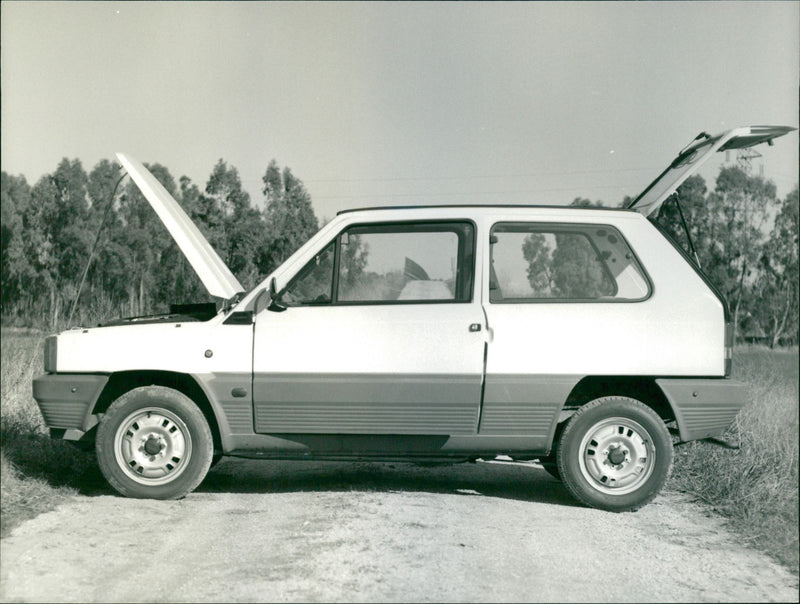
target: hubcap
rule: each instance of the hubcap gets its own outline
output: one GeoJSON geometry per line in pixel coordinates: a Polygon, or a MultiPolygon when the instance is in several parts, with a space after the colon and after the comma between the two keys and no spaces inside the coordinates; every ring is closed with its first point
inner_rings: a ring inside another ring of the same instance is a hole
{"type": "Polygon", "coordinates": [[[165,445],[163,439],[153,435],[149,435],[143,447],[143,449],[147,455],[153,456],[160,453],[164,449],[165,445]]]}
{"type": "Polygon", "coordinates": [[[604,493],[622,495],[634,491],[645,483],[652,473],[655,466],[656,452],[649,433],[637,422],[628,418],[614,417],[597,423],[589,429],[580,444],[580,469],[583,476],[593,488],[604,493]]]}
{"type": "Polygon", "coordinates": [[[115,435],[114,452],[119,467],[132,479],[140,484],[155,485],[168,483],[178,477],[185,469],[191,455],[192,447],[191,438],[187,426],[178,416],[167,410],[159,408],[148,408],[134,411],[120,425],[115,435]]]}

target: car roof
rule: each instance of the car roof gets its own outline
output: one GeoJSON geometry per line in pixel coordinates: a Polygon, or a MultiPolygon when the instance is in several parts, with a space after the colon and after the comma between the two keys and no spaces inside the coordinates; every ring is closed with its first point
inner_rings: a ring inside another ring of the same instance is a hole
{"type": "Polygon", "coordinates": [[[429,205],[389,206],[379,206],[348,209],[337,212],[337,216],[345,214],[376,211],[405,210],[442,209],[482,209],[486,210],[497,209],[552,209],[578,211],[582,210],[587,211],[606,211],[625,212],[629,213],[633,211],[626,208],[599,206],[584,206],[562,205],[543,204],[539,205],[535,204],[433,204],[429,205]]]}

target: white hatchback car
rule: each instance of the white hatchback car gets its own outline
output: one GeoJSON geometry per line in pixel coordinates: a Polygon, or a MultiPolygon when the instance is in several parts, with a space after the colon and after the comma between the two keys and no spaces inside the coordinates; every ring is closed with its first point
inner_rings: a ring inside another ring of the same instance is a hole
{"type": "Polygon", "coordinates": [[[168,228],[218,304],[182,305],[167,315],[123,319],[103,326],[71,330],[46,338],[44,375],[34,380],[33,391],[52,436],[94,445],[103,475],[118,492],[131,497],[178,498],[199,486],[213,462],[224,456],[281,459],[467,461],[504,455],[516,460],[538,460],[584,504],[612,511],[634,510],[654,498],[669,477],[674,443],[721,436],[746,401],[746,388],[731,379],[731,319],[724,299],[688,256],[648,218],[711,153],[768,142],[792,128],[750,127],[698,138],[626,209],[506,206],[438,206],[342,211],[260,285],[247,293],[169,194],[140,163],[121,153],[117,157],[168,228]]]}

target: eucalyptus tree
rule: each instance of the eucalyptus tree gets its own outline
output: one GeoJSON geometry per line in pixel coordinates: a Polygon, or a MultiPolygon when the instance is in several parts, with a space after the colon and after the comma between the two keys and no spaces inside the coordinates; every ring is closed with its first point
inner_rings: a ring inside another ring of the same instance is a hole
{"type": "Polygon", "coordinates": [[[766,334],[771,347],[777,346],[782,338],[798,342],[798,318],[800,314],[800,263],[798,259],[798,232],[800,228],[800,208],[797,185],[781,203],[769,238],[764,246],[760,259],[760,273],[752,291],[752,313],[766,334]]]}
{"type": "MultiPolygon", "coordinates": [[[[172,244],[172,238],[135,184],[129,181],[126,185],[120,201],[120,216],[124,225],[125,240],[130,256],[130,271],[126,280],[128,295],[127,304],[129,313],[135,315],[154,311],[161,301],[154,287],[157,281],[157,268],[160,264],[163,252],[172,244]]],[[[175,182],[168,169],[160,164],[145,165],[170,194],[175,196],[176,190],[175,182]]]]}
{"type": "Polygon", "coordinates": [[[215,208],[220,213],[220,221],[224,235],[224,247],[216,249],[228,266],[245,288],[250,288],[256,284],[258,277],[257,261],[259,246],[264,234],[264,223],[260,211],[252,206],[250,196],[243,188],[237,169],[220,159],[214,168],[206,186],[205,193],[209,200],[209,207],[215,208]]]}
{"type": "Polygon", "coordinates": [[[262,241],[258,266],[262,274],[269,273],[301,246],[318,230],[318,221],[311,204],[311,198],[301,180],[295,177],[289,168],[285,167],[282,172],[273,159],[269,165],[263,178],[263,192],[266,204],[265,214],[266,226],[266,233],[262,241]]]}
{"type": "Polygon", "coordinates": [[[36,278],[36,273],[25,251],[26,228],[22,218],[28,210],[31,199],[31,189],[24,176],[14,176],[3,172],[0,176],[0,284],[0,308],[3,316],[20,313],[23,305],[28,306],[31,301],[29,293],[36,278]]]}
{"type": "Polygon", "coordinates": [[[733,315],[734,330],[738,329],[743,309],[747,302],[744,297],[748,287],[756,278],[769,215],[769,209],[777,204],[776,188],[774,183],[759,176],[752,176],[738,166],[726,166],[720,169],[713,192],[709,194],[706,200],[709,212],[709,224],[701,226],[708,235],[707,246],[703,247],[706,257],[703,268],[727,299],[733,315]]]}

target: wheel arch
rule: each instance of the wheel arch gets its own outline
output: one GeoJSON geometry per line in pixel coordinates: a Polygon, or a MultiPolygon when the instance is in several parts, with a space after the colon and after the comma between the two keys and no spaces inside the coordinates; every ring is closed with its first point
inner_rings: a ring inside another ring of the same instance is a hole
{"type": "Polygon", "coordinates": [[[198,407],[202,412],[211,430],[215,450],[221,451],[223,447],[219,422],[215,409],[206,393],[194,377],[186,374],[175,372],[151,370],[132,370],[119,372],[112,374],[100,395],[91,413],[96,415],[104,413],[115,400],[127,392],[135,388],[154,385],[171,388],[189,397],[198,407]]]}
{"type": "MultiPolygon", "coordinates": [[[[667,423],[675,420],[676,416],[669,402],[661,388],[656,382],[654,377],[630,376],[585,376],[573,388],[569,394],[563,408],[566,411],[574,411],[595,399],[606,396],[625,396],[638,400],[652,409],[667,423]]],[[[563,423],[568,417],[559,418],[559,423],[563,423]]]]}

